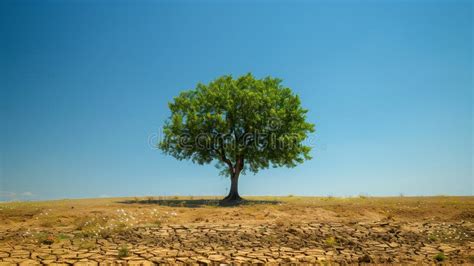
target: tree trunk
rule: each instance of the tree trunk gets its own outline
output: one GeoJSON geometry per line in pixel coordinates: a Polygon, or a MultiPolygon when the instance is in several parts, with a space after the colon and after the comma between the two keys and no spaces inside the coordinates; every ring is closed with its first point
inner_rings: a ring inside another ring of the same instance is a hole
{"type": "Polygon", "coordinates": [[[242,200],[238,192],[238,180],[240,173],[242,170],[244,166],[244,161],[243,157],[237,158],[237,161],[234,166],[225,156],[223,156],[223,160],[227,163],[229,167],[229,171],[231,174],[230,178],[231,180],[231,187],[229,193],[223,200],[223,201],[228,202],[238,202],[242,200]]]}
{"type": "Polygon", "coordinates": [[[231,175],[231,187],[229,193],[224,199],[224,201],[228,201],[230,202],[234,201],[238,201],[242,200],[238,192],[238,182],[239,174],[238,172],[236,173],[231,175]]]}

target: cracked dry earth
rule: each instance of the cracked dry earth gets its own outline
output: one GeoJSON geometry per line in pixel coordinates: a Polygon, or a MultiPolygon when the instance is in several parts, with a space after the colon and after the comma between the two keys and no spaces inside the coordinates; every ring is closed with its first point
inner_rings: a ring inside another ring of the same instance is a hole
{"type": "MultiPolygon", "coordinates": [[[[256,221],[250,223],[243,221],[224,222],[229,214],[226,208],[214,208],[201,212],[197,217],[195,210],[183,210],[176,212],[168,212],[177,208],[162,207],[166,217],[161,216],[161,223],[149,224],[136,223],[110,234],[93,236],[83,234],[78,228],[65,226],[64,229],[52,228],[44,230],[57,235],[61,232],[61,237],[52,239],[47,238],[40,241],[22,227],[11,227],[2,229],[0,240],[0,265],[18,264],[23,265],[48,264],[77,265],[118,265],[191,264],[254,264],[325,263],[336,264],[379,263],[401,263],[406,264],[446,262],[452,264],[474,264],[474,226],[470,211],[460,212],[466,220],[456,219],[449,221],[440,221],[436,219],[424,219],[417,221],[388,217],[372,217],[368,219],[359,219],[342,210],[334,217],[328,217],[321,219],[294,219],[288,218],[269,221],[269,210],[279,213],[289,206],[278,206],[239,207],[231,211],[244,213],[249,208],[255,208],[259,212],[264,213],[263,218],[256,215],[256,221]],[[215,217],[214,221],[205,220],[202,216],[215,217]],[[350,219],[336,218],[342,214],[350,219]]],[[[140,214],[151,216],[146,212],[148,205],[133,215],[133,210],[124,211],[132,220],[140,214]]],[[[322,206],[297,206],[293,207],[303,213],[322,206]]],[[[161,212],[153,208],[152,213],[161,212]]],[[[110,215],[105,220],[111,220],[110,215]]]]}

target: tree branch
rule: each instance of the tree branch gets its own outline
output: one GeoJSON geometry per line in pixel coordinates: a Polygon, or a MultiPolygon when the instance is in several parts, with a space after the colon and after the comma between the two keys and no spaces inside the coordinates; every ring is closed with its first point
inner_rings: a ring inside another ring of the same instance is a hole
{"type": "Polygon", "coordinates": [[[220,145],[220,148],[219,153],[220,151],[221,160],[227,164],[231,173],[234,174],[235,170],[236,169],[232,166],[232,162],[225,156],[225,152],[223,148],[223,145],[220,145]]]}

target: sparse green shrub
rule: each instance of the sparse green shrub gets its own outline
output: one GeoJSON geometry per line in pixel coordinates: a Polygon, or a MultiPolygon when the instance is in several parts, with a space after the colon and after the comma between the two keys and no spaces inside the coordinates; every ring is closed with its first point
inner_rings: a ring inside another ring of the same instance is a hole
{"type": "Polygon", "coordinates": [[[326,238],[325,243],[328,246],[332,246],[336,245],[337,241],[336,240],[333,236],[326,238]]]}
{"type": "Polygon", "coordinates": [[[128,247],[124,245],[120,247],[118,251],[118,256],[120,259],[126,257],[128,257],[129,253],[128,247]]]}
{"type": "Polygon", "coordinates": [[[428,237],[429,240],[432,241],[437,241],[438,239],[436,235],[434,234],[430,234],[428,237]]]}
{"type": "Polygon", "coordinates": [[[437,254],[434,258],[436,261],[440,262],[445,260],[446,258],[445,254],[441,252],[437,254]]]}

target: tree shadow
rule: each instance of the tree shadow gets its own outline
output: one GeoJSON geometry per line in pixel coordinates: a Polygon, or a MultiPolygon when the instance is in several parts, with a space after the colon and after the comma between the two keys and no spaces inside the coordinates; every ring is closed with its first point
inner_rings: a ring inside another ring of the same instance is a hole
{"type": "Polygon", "coordinates": [[[244,206],[248,206],[264,204],[273,205],[280,204],[280,201],[270,200],[246,200],[244,199],[239,201],[231,202],[213,199],[181,199],[147,199],[143,200],[130,200],[120,201],[117,203],[128,204],[152,204],[161,206],[178,207],[196,208],[205,207],[225,207],[244,206]]]}

